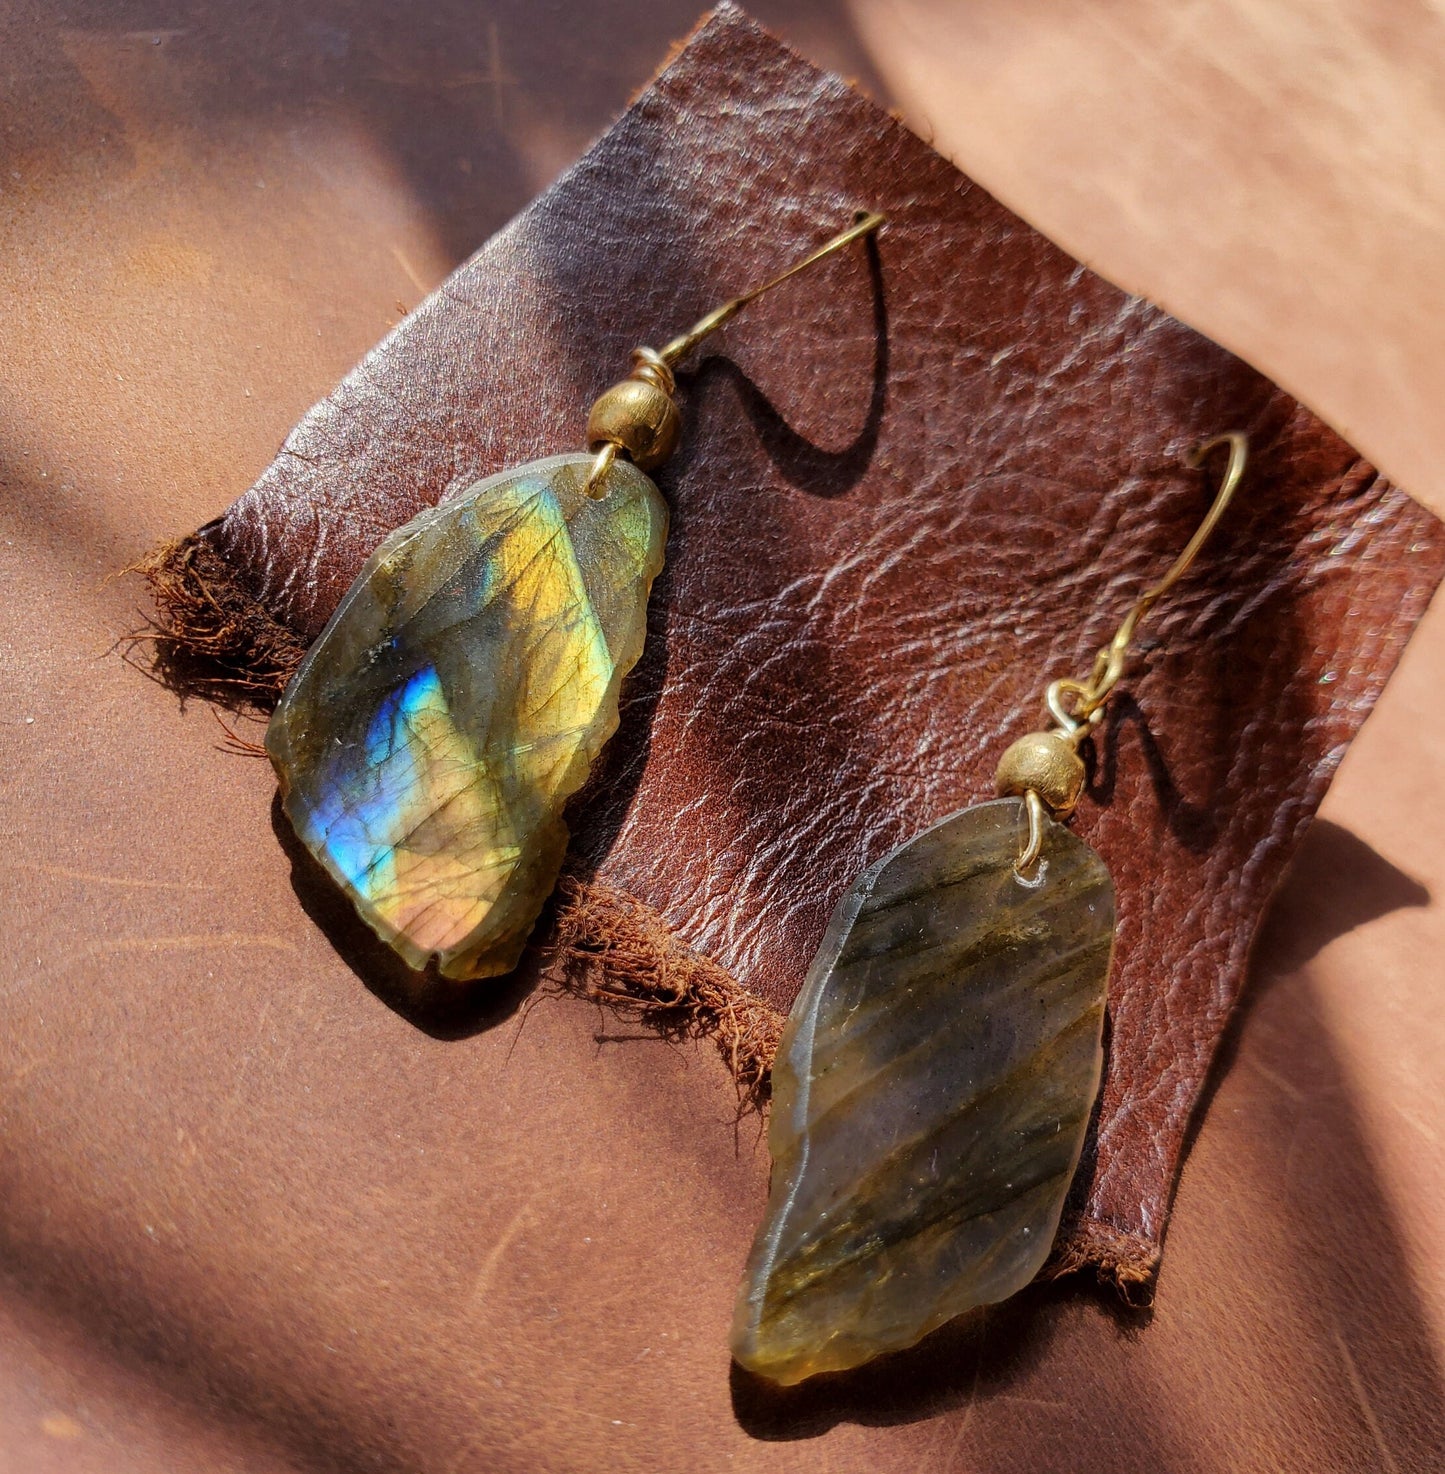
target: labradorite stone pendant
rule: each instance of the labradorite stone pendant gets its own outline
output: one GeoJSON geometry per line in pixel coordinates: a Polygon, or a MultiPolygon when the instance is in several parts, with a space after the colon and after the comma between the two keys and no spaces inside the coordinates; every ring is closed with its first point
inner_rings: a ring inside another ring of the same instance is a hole
{"type": "Polygon", "coordinates": [[[661,349],[634,348],[631,373],[593,402],[586,425],[589,453],[555,456],[482,481],[392,533],[369,559],[283,695],[267,731],[266,747],[279,776],[284,809],[301,840],[351,899],[363,919],[414,969],[435,962],[442,976],[462,980],[507,974],[515,966],[561,868],[568,837],[562,811],[618,724],[619,685],[642,653],[650,586],[661,568],[669,514],[649,476],[676,449],[682,428],[673,365],[751,301],[881,226],[885,217],[870,212],[784,272],[712,310],[661,349]]]}
{"type": "Polygon", "coordinates": [[[736,1309],[731,1350],[744,1368],[786,1385],[911,1346],[932,1330],[971,1308],[1005,1299],[1034,1278],[1049,1254],[1100,1081],[1105,1000],[1115,921],[1112,883],[1096,852],[1051,818],[1044,817],[1041,858],[1023,880],[1014,868],[1029,828],[1025,803],[1009,797],[954,813],[865,871],[838,905],[784,1032],[774,1067],[769,1143],[774,1163],[768,1210],[750,1257],[736,1309]]]}
{"type": "Polygon", "coordinates": [[[373,553],[286,690],[265,734],[287,815],[302,841],[352,900],[363,919],[415,969],[435,959],[443,976],[467,980],[511,971],[560,870],[568,838],[561,811],[618,725],[618,687],[642,652],[649,590],[662,565],[669,513],[652,480],[629,461],[613,459],[588,495],[595,455],[571,454],[535,462],[480,482],[390,534],[373,553]]]}

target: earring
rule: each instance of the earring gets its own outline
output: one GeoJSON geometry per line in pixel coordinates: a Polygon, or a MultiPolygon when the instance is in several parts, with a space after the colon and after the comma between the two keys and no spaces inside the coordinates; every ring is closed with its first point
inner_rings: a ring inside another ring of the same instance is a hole
{"type": "Polygon", "coordinates": [[[1165,577],[1141,595],[1085,680],[1054,680],[1045,697],[1054,728],[1016,740],[998,764],[997,799],[954,813],[865,870],[839,902],[785,1028],[774,1065],[768,1141],[774,1165],[769,1201],[740,1289],[732,1335],[732,1355],[746,1369],[785,1385],[907,1347],[964,1311],[1007,1298],[1034,1278],[1049,1254],[1103,1072],[1102,1028],[1116,917],[1112,881],[1099,855],[1062,825],[1080,798],[1086,773],[1078,746],[1098,727],[1140,623],[1190,566],[1223,514],[1244,472],[1246,440],[1232,433],[1200,446],[1190,463],[1227,444],[1230,461],[1209,513],[1165,577]]]}
{"type": "Polygon", "coordinates": [[[555,456],[489,477],[389,534],[369,559],[283,694],[264,741],[279,778],[284,810],[300,839],[352,901],[362,918],[414,969],[436,958],[442,976],[462,980],[506,973],[514,967],[561,867],[569,837],[561,812],[618,724],[618,687],[643,650],[649,589],[662,566],[669,511],[647,473],[673,453],[681,433],[672,366],[748,302],[885,223],[879,214],[859,215],[854,225],[779,276],[718,308],[659,351],[635,349],[632,374],[596,400],[587,423],[588,452],[555,456]]]}

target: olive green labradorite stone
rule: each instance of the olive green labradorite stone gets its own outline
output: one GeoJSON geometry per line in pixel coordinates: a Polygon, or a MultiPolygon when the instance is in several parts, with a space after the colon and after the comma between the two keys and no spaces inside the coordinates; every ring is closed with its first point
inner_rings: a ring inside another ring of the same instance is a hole
{"type": "Polygon", "coordinates": [[[498,975],[513,968],[558,874],[568,839],[561,810],[618,724],[618,686],[642,653],[649,588],[662,565],[668,510],[650,479],[629,463],[614,462],[596,500],[583,491],[594,457],[569,454],[489,478],[388,535],[358,576],[285,692],[266,733],[266,747],[280,779],[284,808],[298,835],[354,903],[362,918],[415,969],[436,958],[444,976],[460,979],[498,975]]]}
{"type": "Polygon", "coordinates": [[[1046,1259],[1083,1141],[1102,1066],[1101,1034],[1114,926],[1113,890],[1107,871],[1093,849],[1058,824],[1048,820],[1041,867],[1025,884],[1012,871],[1027,821],[1021,801],[1006,799],[957,812],[865,871],[839,904],[785,1030],[775,1062],[769,1143],[774,1161],[769,1207],[752,1251],[737,1305],[731,1350],[744,1368],[784,1384],[859,1365],[882,1353],[905,1348],[963,1311],[1008,1297],[1032,1279],[1046,1259]]]}

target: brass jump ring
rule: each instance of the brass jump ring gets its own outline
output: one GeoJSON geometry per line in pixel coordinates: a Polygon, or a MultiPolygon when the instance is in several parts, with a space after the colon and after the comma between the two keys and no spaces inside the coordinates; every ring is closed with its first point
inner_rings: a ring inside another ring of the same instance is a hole
{"type": "Polygon", "coordinates": [[[596,455],[584,486],[586,496],[599,501],[605,494],[605,490],[599,490],[618,454],[619,448],[615,442],[608,441],[601,446],[596,455]]]}
{"type": "Polygon", "coordinates": [[[1045,696],[1045,704],[1049,714],[1065,737],[1077,745],[1090,735],[1101,719],[1103,706],[1088,686],[1081,682],[1070,678],[1059,678],[1049,684],[1045,696]],[[1064,705],[1065,695],[1079,698],[1081,705],[1079,711],[1071,711],[1064,705]]]}
{"type": "Polygon", "coordinates": [[[1039,794],[1034,789],[1027,789],[1023,795],[1028,824],[1027,836],[1024,846],[1014,864],[1014,870],[1017,877],[1026,883],[1038,878],[1026,875],[1039,862],[1044,842],[1044,821],[1046,817],[1046,808],[1039,794]]]}

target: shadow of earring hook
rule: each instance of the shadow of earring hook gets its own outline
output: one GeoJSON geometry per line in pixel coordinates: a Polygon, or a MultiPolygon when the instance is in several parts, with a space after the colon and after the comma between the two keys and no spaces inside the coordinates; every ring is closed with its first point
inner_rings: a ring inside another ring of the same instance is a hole
{"type": "Polygon", "coordinates": [[[731,383],[762,447],[784,480],[805,493],[827,500],[844,495],[861,480],[874,456],[881,430],[890,370],[889,322],[879,250],[874,237],[867,238],[867,258],[873,301],[874,354],[869,399],[861,426],[852,440],[839,450],[828,450],[794,430],[756,383],[732,360],[720,355],[708,356],[690,377],[692,393],[700,392],[715,377],[731,383]]]}

